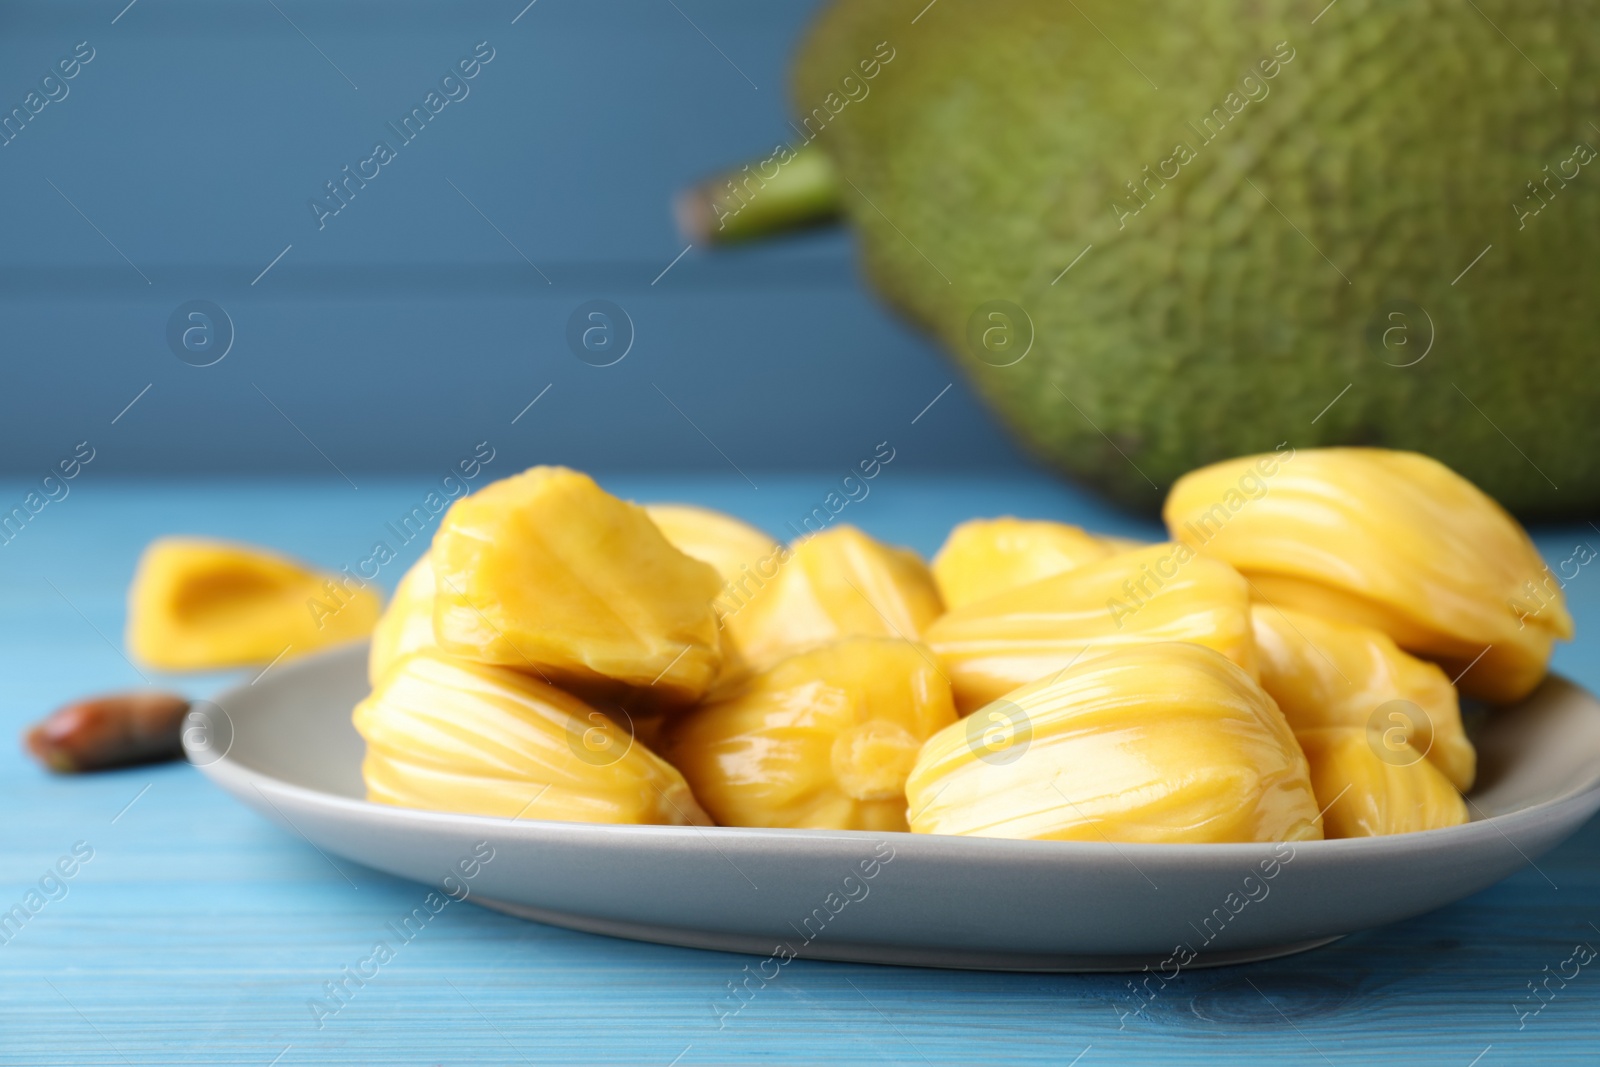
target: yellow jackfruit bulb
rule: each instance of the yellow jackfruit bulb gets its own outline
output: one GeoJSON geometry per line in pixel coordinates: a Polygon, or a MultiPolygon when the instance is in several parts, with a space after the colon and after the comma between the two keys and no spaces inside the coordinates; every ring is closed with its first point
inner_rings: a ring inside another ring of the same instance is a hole
{"type": "Polygon", "coordinates": [[[412,652],[436,646],[433,630],[435,583],[430,556],[425,553],[402,577],[390,602],[378,620],[372,636],[368,662],[368,682],[375,687],[391,665],[412,652]]]}
{"type": "Polygon", "coordinates": [[[729,515],[710,509],[689,505],[667,504],[645,504],[645,511],[669,542],[680,551],[715,568],[726,587],[735,587],[742,579],[747,584],[760,579],[760,569],[773,569],[784,551],[777,541],[762,531],[729,515]]]}
{"type": "Polygon", "coordinates": [[[954,687],[958,707],[964,712],[997,700],[1018,687],[1076,662],[1123,646],[1150,642],[1185,641],[1205,645],[1227,656],[1254,678],[1256,670],[1247,585],[1238,573],[1226,565],[1198,555],[1185,545],[1168,543],[1115,555],[950,611],[928,627],[925,638],[954,687]]]}
{"type": "Polygon", "coordinates": [[[723,617],[734,644],[750,668],[757,671],[803,648],[852,636],[892,637],[910,641],[919,641],[924,630],[942,611],[942,602],[929,569],[913,551],[882,544],[852,526],[839,525],[793,545],[773,579],[760,586],[748,600],[731,605],[723,617]]]}
{"type": "Polygon", "coordinates": [[[1183,643],[1153,643],[1119,649],[1029,684],[933,736],[924,746],[906,785],[912,832],[1031,839],[1157,843],[1267,842],[1320,839],[1322,828],[1305,758],[1271,698],[1234,663],[1206,647],[1183,643]]]}
{"type": "Polygon", "coordinates": [[[970,520],[955,527],[930,565],[947,611],[1026,584],[1105,558],[1117,552],[1106,540],[1069,524],[1039,520],[1025,520],[1009,517],[970,520]]]}
{"type": "Polygon", "coordinates": [[[129,591],[126,643],[134,659],[161,670],[209,670],[288,659],[370,634],[381,611],[381,598],[373,588],[350,575],[319,572],[286,557],[248,545],[193,538],[169,537],[153,541],[142,555],[129,591]]]}
{"type": "Polygon", "coordinates": [[[925,647],[893,638],[850,638],[801,652],[748,679],[734,696],[702,705],[668,722],[660,751],[683,772],[707,810],[721,825],[895,831],[907,830],[904,781],[924,740],[956,719],[949,688],[925,647]]]}
{"type": "Polygon", "coordinates": [[[1466,694],[1503,703],[1524,698],[1545,675],[1553,641],[1572,637],[1572,624],[1560,587],[1521,526],[1484,493],[1437,461],[1415,453],[1363,448],[1331,448],[1284,452],[1225,461],[1185,475],[1172,488],[1163,511],[1172,536],[1238,568],[1264,602],[1381,629],[1406,650],[1440,662],[1466,694]]]}
{"type": "Polygon", "coordinates": [[[1324,833],[1329,839],[1397,834],[1458,825],[1469,820],[1466,805],[1451,781],[1396,733],[1385,738],[1382,732],[1361,727],[1330,727],[1298,731],[1296,736],[1308,761],[1319,805],[1324,807],[1324,833]]]}
{"type": "Polygon", "coordinates": [[[1112,554],[1126,552],[1148,547],[1152,542],[1110,535],[1096,535],[1103,545],[1107,547],[1112,554]]]}
{"type": "MultiPolygon", "coordinates": [[[[715,567],[723,584],[714,604],[720,618],[731,614],[760,587],[775,576],[789,550],[761,530],[723,513],[691,505],[651,504],[644,509],[669,542],[685,554],[715,567]]],[[[734,628],[724,621],[720,637],[722,665],[709,695],[715,695],[749,670],[740,652],[734,628]]]]}
{"type": "Polygon", "coordinates": [[[626,728],[584,702],[523,672],[462,661],[428,648],[398,661],[353,712],[354,724],[368,745],[362,770],[370,801],[406,807],[502,817],[585,822],[710,825],[679,772],[633,738],[626,728]]]}
{"type": "Polygon", "coordinates": [[[554,683],[624,699],[663,704],[690,704],[705,692],[722,663],[714,601],[721,584],[714,568],[675,549],[641,508],[611,496],[586,475],[559,467],[537,467],[487,486],[453,504],[441,522],[430,552],[436,583],[434,633],[441,649],[472,661],[521,668],[554,683]]]}
{"type": "Polygon", "coordinates": [[[1294,731],[1323,728],[1371,728],[1394,732],[1436,766],[1459,791],[1470,790],[1476,774],[1476,751],[1463,730],[1456,690],[1437,664],[1422,661],[1400,650],[1388,636],[1374,629],[1257,603],[1251,609],[1262,687],[1272,696],[1294,731]]]}

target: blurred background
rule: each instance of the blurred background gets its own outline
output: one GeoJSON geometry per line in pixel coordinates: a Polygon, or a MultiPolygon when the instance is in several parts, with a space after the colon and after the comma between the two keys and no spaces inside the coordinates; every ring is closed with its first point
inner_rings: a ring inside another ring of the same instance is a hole
{"type": "Polygon", "coordinates": [[[865,291],[843,226],[711,255],[677,233],[671,197],[712,170],[767,152],[787,132],[787,66],[815,0],[610,0],[606,3],[458,3],[274,0],[95,0],[0,8],[0,113],[25,107],[0,150],[0,193],[13,208],[0,255],[0,307],[10,347],[0,399],[0,474],[40,475],[84,439],[96,450],[90,475],[256,473],[341,477],[447,469],[485,439],[498,448],[497,474],[548,461],[603,472],[845,467],[892,438],[901,469],[993,468],[1019,456],[942,356],[865,291]],[[606,367],[579,359],[567,333],[594,300],[607,301],[627,356],[606,367]],[[333,200],[326,187],[358,169],[379,139],[399,147],[374,178],[333,200]],[[23,101],[75,49],[91,58],[33,115],[23,101]],[[408,143],[392,130],[432,91],[447,102],[408,143]],[[489,58],[471,79],[440,82],[474,52],[489,58]]]}

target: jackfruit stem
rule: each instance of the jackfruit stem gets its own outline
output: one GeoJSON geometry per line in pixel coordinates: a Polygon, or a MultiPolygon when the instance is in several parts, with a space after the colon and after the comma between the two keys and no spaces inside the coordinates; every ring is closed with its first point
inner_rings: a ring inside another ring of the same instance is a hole
{"type": "Polygon", "coordinates": [[[838,176],[830,159],[813,144],[792,153],[786,163],[772,156],[717,175],[678,193],[674,207],[678,227],[686,239],[696,243],[727,244],[762,238],[833,221],[841,212],[838,176]]]}

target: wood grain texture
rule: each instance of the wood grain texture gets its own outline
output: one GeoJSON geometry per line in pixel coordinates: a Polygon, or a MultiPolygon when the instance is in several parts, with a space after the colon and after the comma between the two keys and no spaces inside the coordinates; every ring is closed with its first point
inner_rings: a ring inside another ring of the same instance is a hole
{"type": "MultiPolygon", "coordinates": [[[[307,1004],[423,898],[424,888],[324,856],[223,796],[188,766],[170,765],[71,779],[49,777],[9,744],[0,749],[0,911],[8,909],[80,840],[95,854],[0,951],[0,1064],[606,1064],[1017,1063],[1058,1065],[1236,1063],[1475,1065],[1595,1063],[1600,1032],[1600,959],[1561,984],[1536,1015],[1528,985],[1559,969],[1579,942],[1600,943],[1600,823],[1495,887],[1419,920],[1356,935],[1312,953],[1257,965],[1184,973],[1149,1002],[1130,991],[1130,977],[997,974],[795,962],[720,1027],[714,1011],[748,958],[619,941],[514,920],[471,905],[450,905],[319,1028],[307,1004]]],[[[158,532],[208,533],[270,544],[332,567],[364,557],[385,523],[420,499],[428,480],[295,482],[169,483],[96,481],[91,467],[65,500],[50,504],[0,555],[0,657],[8,683],[0,725],[14,736],[25,723],[74,695],[141,682],[120,652],[124,589],[140,547],[158,532]]],[[[956,519],[1004,512],[1071,519],[1134,536],[1157,533],[1043,478],[899,479],[893,465],[839,518],[930,553],[956,519]]],[[[727,508],[782,534],[838,483],[835,474],[754,476],[759,492],[730,471],[727,479],[602,481],[635,499],[683,499],[727,508]]],[[[1567,588],[1582,637],[1557,653],[1557,668],[1592,689],[1600,685],[1600,578],[1584,567],[1567,588]]],[[[1552,564],[1600,536],[1586,526],[1535,531],[1552,564]]],[[[150,678],[201,695],[236,677],[150,678]]],[[[381,577],[391,587],[422,542],[415,543],[381,577]]],[[[1006,909],[1004,885],[972,907],[1006,909]]],[[[24,486],[0,482],[0,500],[20,499],[24,486]]]]}

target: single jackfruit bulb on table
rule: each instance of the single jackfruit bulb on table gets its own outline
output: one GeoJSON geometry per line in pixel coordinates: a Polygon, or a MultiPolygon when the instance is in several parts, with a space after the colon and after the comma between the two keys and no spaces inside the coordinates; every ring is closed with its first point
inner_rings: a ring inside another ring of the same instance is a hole
{"type": "Polygon", "coordinates": [[[1418,454],[1367,448],[1330,448],[1239,458],[1203,468],[1178,479],[1163,511],[1173,537],[1237,568],[1264,602],[1383,630],[1403,649],[1439,662],[1466,694],[1495,702],[1513,702],[1527,695],[1544,678],[1554,639],[1570,639],[1574,630],[1560,588],[1522,527],[1487,495],[1437,461],[1418,454]]]}
{"type": "Polygon", "coordinates": [[[721,825],[893,831],[906,831],[905,779],[925,739],[956,720],[949,687],[926,648],[893,638],[849,638],[796,654],[751,677],[734,696],[704,704],[668,722],[661,743],[662,754],[681,770],[708,811],[721,825]]]}
{"type": "Polygon", "coordinates": [[[1398,730],[1398,736],[1437,767],[1459,791],[1470,790],[1475,777],[1476,753],[1463,728],[1456,690],[1438,666],[1402,652],[1385,633],[1366,627],[1257,603],[1251,609],[1262,687],[1273,697],[1294,732],[1324,728],[1376,728],[1387,733],[1398,730]]]}
{"type": "Polygon", "coordinates": [[[403,657],[424,648],[436,647],[433,630],[435,583],[429,554],[425,553],[402,577],[391,600],[380,617],[373,632],[368,661],[368,682],[375,687],[389,667],[403,657]]]}
{"type": "Polygon", "coordinates": [[[927,628],[926,639],[954,687],[958,706],[964,713],[1002,697],[1018,687],[1082,660],[1132,644],[1174,641],[1196,642],[1224,654],[1253,677],[1256,673],[1247,584],[1231,567],[1199,555],[1185,545],[1168,543],[1111,556],[949,611],[927,628]]]}
{"type": "Polygon", "coordinates": [[[1467,806],[1456,788],[1435,765],[1407,743],[1397,728],[1387,732],[1363,727],[1328,727],[1299,731],[1296,736],[1307,759],[1319,806],[1324,808],[1324,833],[1329,839],[1397,834],[1454,826],[1468,821],[1467,806]]]}
{"type": "Polygon", "coordinates": [[[947,611],[999,593],[1108,557],[1118,551],[1104,539],[1069,524],[1040,520],[1023,520],[1007,516],[993,519],[975,519],[956,525],[930,565],[947,611]]]}
{"type": "Polygon", "coordinates": [[[362,771],[370,801],[398,806],[501,817],[584,822],[709,825],[709,821],[678,771],[633,738],[627,728],[588,704],[521,671],[462,661],[428,648],[394,663],[371,694],[354,708],[353,722],[368,745],[362,771]]]}
{"type": "Polygon", "coordinates": [[[453,504],[441,522],[430,553],[436,582],[434,633],[444,651],[476,662],[520,668],[555,684],[608,694],[608,698],[666,705],[693,703],[707,690],[721,663],[717,619],[712,603],[722,585],[714,568],[675,549],[642,508],[611,496],[586,475],[560,467],[537,467],[487,486],[453,504]]]}
{"type": "Polygon", "coordinates": [[[933,578],[924,562],[910,550],[882,544],[850,525],[839,525],[792,545],[775,578],[760,587],[752,597],[724,612],[724,622],[738,651],[752,670],[759,670],[798,650],[851,636],[891,637],[909,641],[919,641],[925,628],[942,612],[942,603],[933,578]]]}
{"type": "Polygon", "coordinates": [[[272,662],[364,637],[371,633],[381,609],[381,598],[371,586],[347,575],[322,572],[270,551],[243,544],[195,538],[165,537],[150,543],[141,558],[128,594],[127,646],[134,659],[161,670],[207,670],[272,662]]]}
{"type": "Polygon", "coordinates": [[[1258,842],[1312,840],[1324,836],[1306,760],[1273,700],[1238,666],[1212,649],[1187,643],[1148,643],[1119,649],[1033,682],[937,733],[924,745],[906,785],[912,832],[1028,839],[1154,843],[1258,842]]]}

